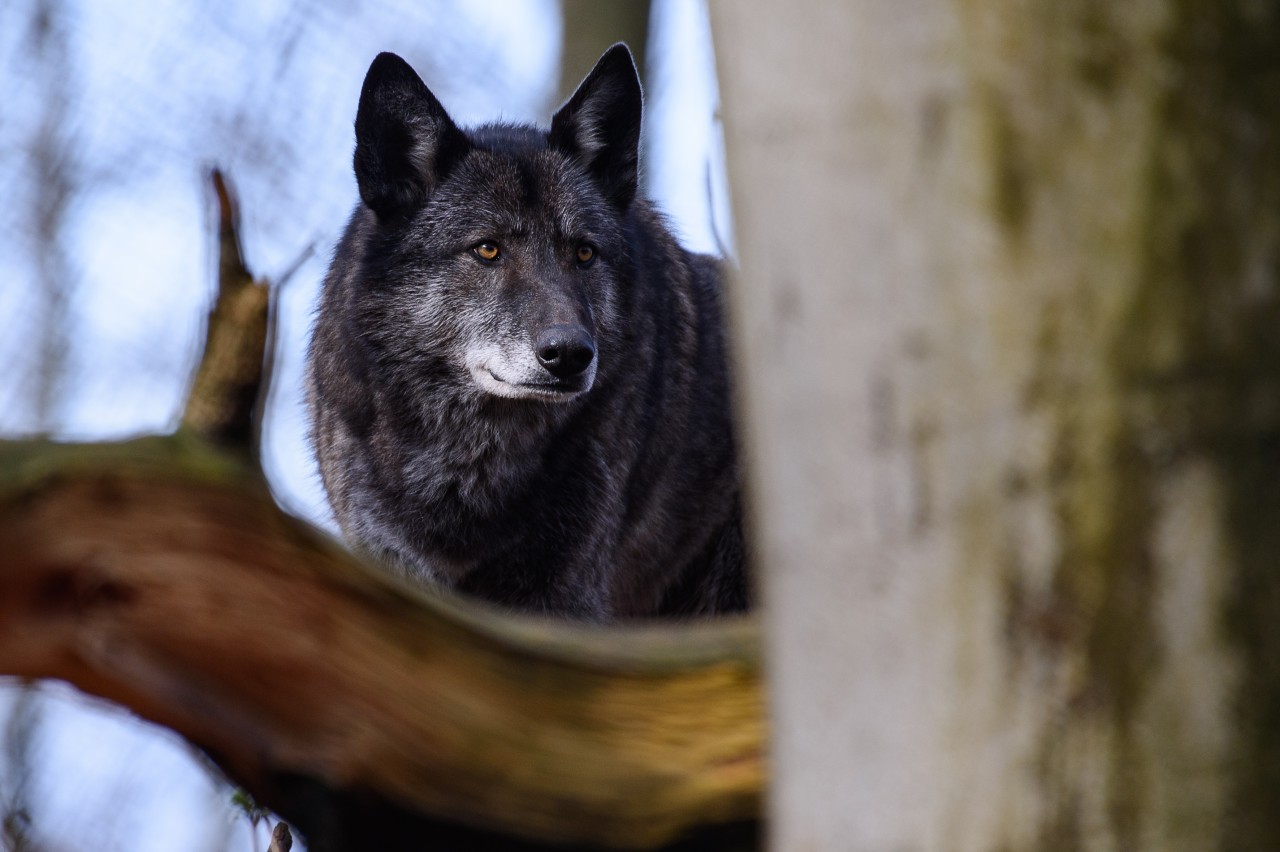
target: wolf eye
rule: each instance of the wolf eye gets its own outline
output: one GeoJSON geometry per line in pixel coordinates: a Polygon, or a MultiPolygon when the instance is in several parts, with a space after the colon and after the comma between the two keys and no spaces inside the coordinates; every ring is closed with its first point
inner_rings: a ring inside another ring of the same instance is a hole
{"type": "Polygon", "coordinates": [[[491,263],[497,260],[501,253],[497,244],[487,241],[478,244],[472,248],[473,254],[484,263],[491,263]]]}
{"type": "Polygon", "coordinates": [[[594,260],[596,256],[595,249],[589,244],[583,243],[578,246],[576,253],[576,259],[579,265],[584,266],[590,265],[594,260]]]}

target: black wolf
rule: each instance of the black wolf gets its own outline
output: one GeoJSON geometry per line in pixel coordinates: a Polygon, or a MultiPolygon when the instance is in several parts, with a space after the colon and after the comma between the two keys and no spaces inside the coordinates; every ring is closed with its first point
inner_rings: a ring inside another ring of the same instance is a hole
{"type": "Polygon", "coordinates": [[[611,47],[545,130],[500,124],[460,130],[414,71],[396,55],[381,53],[368,70],[357,113],[354,164],[361,200],[337,249],[324,288],[309,352],[309,408],[322,478],[344,534],[356,545],[420,581],[448,586],[515,609],[595,620],[738,611],[749,605],[717,263],[682,249],[637,190],[642,91],[628,50],[611,47]]]}

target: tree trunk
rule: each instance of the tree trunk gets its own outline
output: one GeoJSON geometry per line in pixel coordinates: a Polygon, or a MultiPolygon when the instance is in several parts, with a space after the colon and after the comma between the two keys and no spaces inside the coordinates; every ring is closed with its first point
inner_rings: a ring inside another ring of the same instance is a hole
{"type": "Polygon", "coordinates": [[[1280,849],[1280,488],[1280,104],[1280,7],[1246,0],[1060,4],[1051,0],[747,3],[713,3],[742,272],[732,292],[765,612],[774,733],[771,827],[774,849],[1280,849]]]}
{"type": "Polygon", "coordinates": [[[650,19],[650,0],[562,0],[563,42],[557,104],[561,104],[569,97],[607,48],[618,42],[625,42],[631,51],[641,79],[645,79],[645,59],[650,19]]]}

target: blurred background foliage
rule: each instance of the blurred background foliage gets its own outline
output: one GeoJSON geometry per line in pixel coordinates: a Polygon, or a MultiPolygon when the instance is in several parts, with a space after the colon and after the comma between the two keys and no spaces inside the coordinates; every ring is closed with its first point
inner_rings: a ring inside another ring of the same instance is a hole
{"type": "MultiPolygon", "coordinates": [[[[202,175],[213,164],[228,172],[241,199],[246,257],[255,274],[280,282],[276,369],[264,434],[264,465],[283,505],[322,526],[331,526],[306,445],[301,395],[301,363],[311,311],[329,254],[357,196],[350,168],[354,111],[365,69],[378,50],[394,50],[412,63],[460,124],[503,120],[543,123],[610,43],[624,39],[634,50],[646,85],[644,185],[692,249],[724,252],[729,227],[709,26],[700,0],[513,0],[481,3],[389,1],[353,4],[331,0],[130,0],[12,0],[0,4],[0,58],[6,95],[0,134],[0,398],[0,437],[46,433],[67,440],[102,440],[173,428],[199,345],[213,284],[212,214],[202,175]]],[[[56,684],[24,685],[0,679],[0,850],[264,849],[269,823],[251,827],[226,788],[177,737],[56,684]]]]}

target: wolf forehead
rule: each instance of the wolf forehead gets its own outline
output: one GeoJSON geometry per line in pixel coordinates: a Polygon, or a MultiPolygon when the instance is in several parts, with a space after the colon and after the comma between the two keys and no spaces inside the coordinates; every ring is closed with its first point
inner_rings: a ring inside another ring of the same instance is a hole
{"type": "Polygon", "coordinates": [[[569,239],[604,239],[612,236],[614,216],[606,200],[577,159],[549,147],[546,132],[532,127],[487,125],[466,133],[473,146],[440,182],[420,212],[425,224],[482,237],[545,231],[538,236],[569,239]]]}

